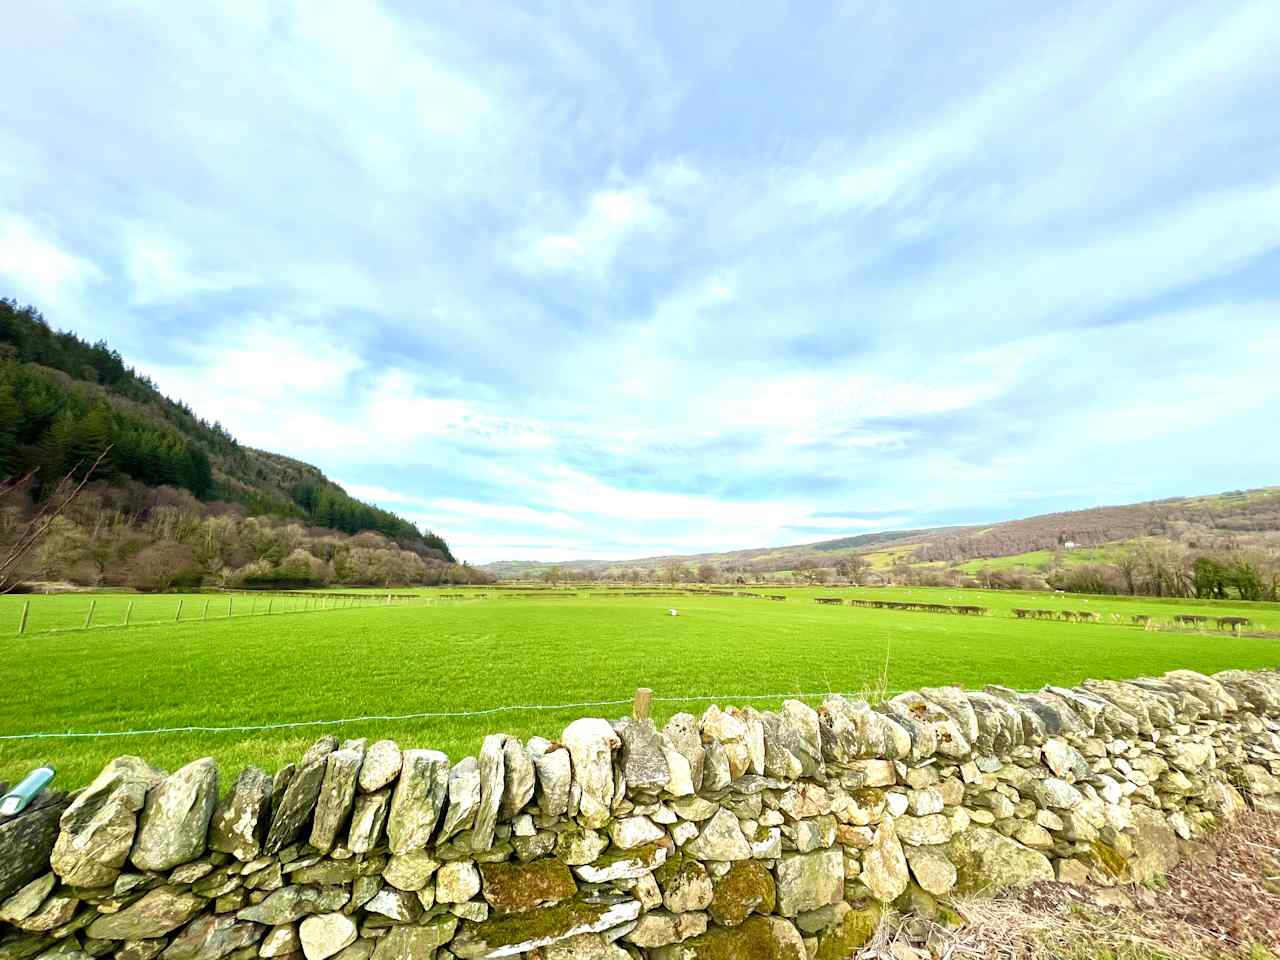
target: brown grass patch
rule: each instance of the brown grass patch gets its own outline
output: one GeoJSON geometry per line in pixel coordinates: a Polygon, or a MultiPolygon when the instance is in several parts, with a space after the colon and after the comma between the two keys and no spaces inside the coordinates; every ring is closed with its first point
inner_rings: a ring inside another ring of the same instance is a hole
{"type": "Polygon", "coordinates": [[[1250,812],[1213,836],[1208,843],[1187,846],[1187,857],[1158,890],[1137,886],[1083,887],[1047,882],[994,898],[959,898],[948,905],[964,922],[957,926],[915,916],[887,915],[872,941],[856,954],[854,960],[1123,960],[1274,960],[1280,952],[1280,815],[1250,812]]]}

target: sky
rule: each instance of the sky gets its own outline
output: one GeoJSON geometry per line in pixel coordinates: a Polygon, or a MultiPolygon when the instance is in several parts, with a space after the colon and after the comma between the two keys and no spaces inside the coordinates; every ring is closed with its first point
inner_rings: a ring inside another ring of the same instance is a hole
{"type": "Polygon", "coordinates": [[[0,293],[40,307],[53,326],[108,341],[162,388],[249,444],[313,462],[351,491],[441,533],[466,560],[625,558],[808,542],[885,529],[969,522],[1280,483],[1280,3],[1261,2],[991,3],[644,3],[170,2],[49,2],[9,9],[0,77],[0,293]]]}

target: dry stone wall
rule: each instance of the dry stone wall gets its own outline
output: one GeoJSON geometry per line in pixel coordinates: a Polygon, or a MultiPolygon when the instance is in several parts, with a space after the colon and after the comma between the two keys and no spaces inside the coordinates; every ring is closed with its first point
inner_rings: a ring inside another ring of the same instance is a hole
{"type": "Polygon", "coordinates": [[[680,713],[659,729],[651,721],[577,719],[555,740],[489,736],[477,756],[454,761],[437,751],[325,737],[274,776],[251,767],[225,785],[208,757],[167,775],[135,757],[119,757],[73,798],[51,794],[0,827],[0,960],[299,958],[317,960],[433,960],[522,957],[544,960],[843,959],[868,938],[886,904],[909,908],[950,893],[995,889],[1051,879],[1105,884],[1150,880],[1173,866],[1203,835],[1249,805],[1280,810],[1280,673],[1229,671],[1212,677],[1177,670],[1155,680],[1097,681],[1025,695],[1006,689],[926,688],[877,705],[830,696],[817,710],[793,700],[776,712],[711,707],[700,718],[680,713]]]}

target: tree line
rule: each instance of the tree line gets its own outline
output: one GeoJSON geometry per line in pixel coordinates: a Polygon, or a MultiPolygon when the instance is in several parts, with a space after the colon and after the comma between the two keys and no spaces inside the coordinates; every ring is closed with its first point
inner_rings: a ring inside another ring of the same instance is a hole
{"type": "MultiPolygon", "coordinates": [[[[396,539],[368,529],[354,534],[284,518],[247,515],[240,505],[223,502],[201,503],[189,491],[169,486],[149,487],[136,481],[109,483],[91,482],[52,523],[34,550],[23,558],[18,579],[27,584],[57,583],[89,587],[127,587],[147,591],[202,588],[292,588],[340,585],[387,587],[391,586],[486,583],[492,580],[484,571],[454,561],[417,538],[396,539]]],[[[19,489],[0,503],[0,551],[15,540],[38,507],[29,490],[19,489]]]]}

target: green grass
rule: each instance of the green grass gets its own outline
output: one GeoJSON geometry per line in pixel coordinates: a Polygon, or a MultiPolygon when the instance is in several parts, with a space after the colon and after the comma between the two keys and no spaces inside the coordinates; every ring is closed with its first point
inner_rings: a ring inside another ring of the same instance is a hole
{"type": "MultiPolygon", "coordinates": [[[[92,606],[91,627],[121,626],[127,619],[130,625],[185,622],[232,617],[259,616],[268,613],[299,612],[316,608],[316,601],[305,598],[282,596],[275,597],[216,594],[162,594],[158,595],[84,592],[58,595],[29,595],[0,597],[0,639],[15,634],[20,628],[23,606],[29,606],[25,633],[40,633],[84,628],[92,606]]],[[[368,604],[378,600],[379,592],[368,590],[368,604]]]]}
{"type": "Polygon", "coordinates": [[[976,574],[985,569],[1002,570],[1023,567],[1033,570],[1044,571],[1053,566],[1056,557],[1067,567],[1089,564],[1111,563],[1127,551],[1128,544],[1114,544],[1091,548],[1080,547],[1062,551],[1059,556],[1054,550],[1040,550],[1006,556],[969,561],[959,565],[958,569],[965,573],[976,574]]]}
{"type": "MultiPolygon", "coordinates": [[[[701,713],[712,696],[730,702],[747,695],[811,693],[828,690],[855,693],[876,687],[886,666],[889,689],[954,682],[975,686],[994,681],[1025,689],[1094,677],[1125,677],[1183,667],[1206,671],[1280,664],[1280,641],[1215,634],[1149,633],[1127,625],[1017,621],[1006,612],[1017,605],[1167,615],[1177,612],[1237,613],[1280,624],[1280,606],[1196,603],[953,590],[787,589],[787,602],[692,596],[533,599],[490,591],[489,599],[82,630],[0,639],[0,735],[41,731],[104,731],[173,726],[277,723],[374,715],[481,710],[497,706],[629,699],[636,686],[653,687],[656,697],[693,697],[687,703],[655,703],[659,720],[682,708],[701,713]],[[985,604],[999,613],[979,618],[817,605],[812,596],[835,594],[985,604]]],[[[380,720],[260,733],[190,732],[138,737],[0,741],[0,780],[12,780],[40,762],[52,762],[66,788],[84,784],[110,756],[133,752],[168,770],[206,753],[217,757],[227,778],[248,761],[271,769],[297,758],[313,738],[330,731],[343,736],[396,737],[402,744],[443,749],[455,757],[476,750],[481,736],[491,732],[554,735],[579,715],[621,716],[624,706],[401,721],[380,720]]],[[[83,620],[85,595],[43,598],[49,623],[83,620]]],[[[0,624],[15,623],[20,596],[0,598],[0,624]]],[[[100,608],[129,601],[119,595],[96,595],[100,608]]]]}

